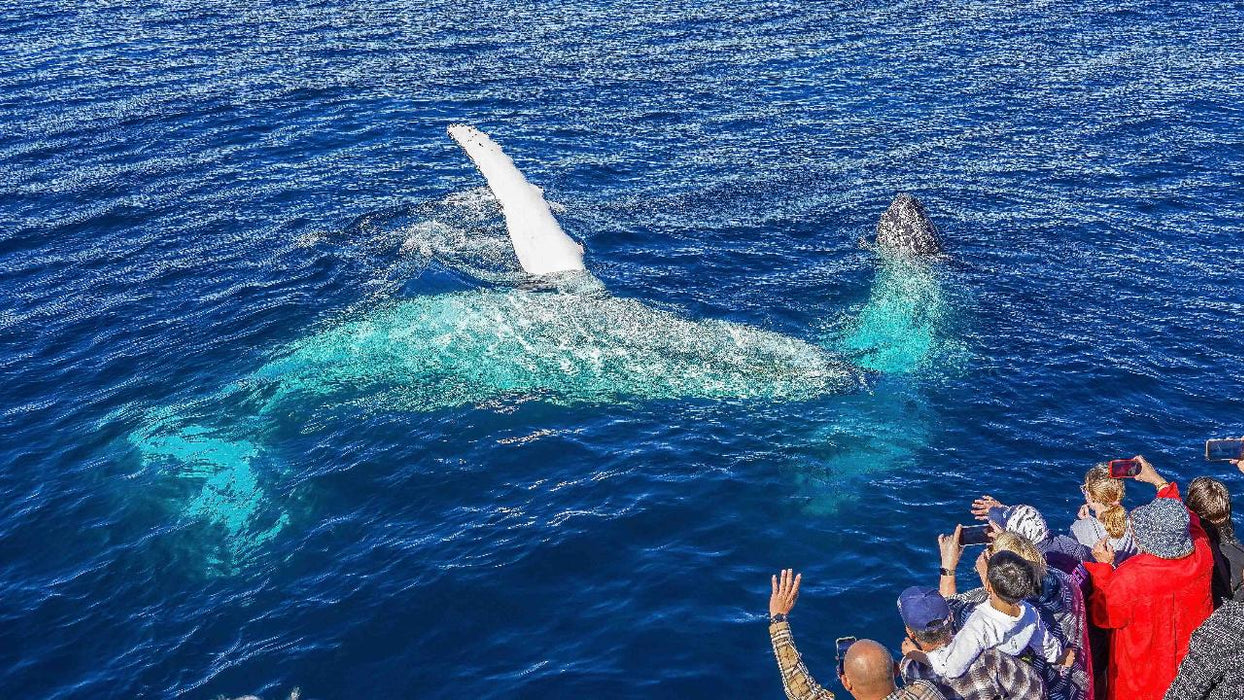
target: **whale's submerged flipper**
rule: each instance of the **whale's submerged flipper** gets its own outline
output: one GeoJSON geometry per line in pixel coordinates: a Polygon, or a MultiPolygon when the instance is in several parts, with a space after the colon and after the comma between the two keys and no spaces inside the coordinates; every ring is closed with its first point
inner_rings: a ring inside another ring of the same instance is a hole
{"type": "Polygon", "coordinates": [[[513,162],[490,137],[472,126],[455,125],[448,128],[448,133],[464,150],[480,170],[502,208],[513,247],[524,270],[535,276],[583,269],[583,248],[564,232],[552,214],[540,188],[529,183],[513,162]]]}

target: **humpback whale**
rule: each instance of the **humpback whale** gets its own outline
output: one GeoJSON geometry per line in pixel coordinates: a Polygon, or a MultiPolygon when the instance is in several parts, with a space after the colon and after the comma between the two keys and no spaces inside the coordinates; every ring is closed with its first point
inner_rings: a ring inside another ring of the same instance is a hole
{"type": "Polygon", "coordinates": [[[559,405],[677,399],[797,401],[865,388],[870,370],[905,372],[921,365],[933,344],[937,281],[925,271],[904,269],[905,252],[929,252],[927,232],[912,223],[931,225],[917,202],[896,199],[878,228],[878,248],[899,262],[884,265],[869,301],[840,343],[830,347],[739,323],[713,319],[694,319],[632,299],[612,296],[584,268],[582,247],[562,230],[543,195],[491,138],[473,127],[456,125],[448,133],[476,165],[501,207],[507,232],[521,267],[537,283],[395,299],[288,344],[256,370],[214,394],[147,412],[147,420],[129,435],[143,464],[195,484],[200,492],[181,508],[183,518],[211,522],[224,534],[219,562],[242,560],[287,525],[289,516],[266,497],[261,474],[281,469],[271,455],[271,442],[282,429],[314,430],[334,409],[427,412],[465,406],[496,407],[534,400],[559,405]]]}
{"type": "Polygon", "coordinates": [[[875,240],[877,247],[892,254],[916,256],[934,255],[942,252],[942,244],[938,230],[929,218],[925,209],[917,199],[907,193],[899,193],[878,222],[875,240]]]}

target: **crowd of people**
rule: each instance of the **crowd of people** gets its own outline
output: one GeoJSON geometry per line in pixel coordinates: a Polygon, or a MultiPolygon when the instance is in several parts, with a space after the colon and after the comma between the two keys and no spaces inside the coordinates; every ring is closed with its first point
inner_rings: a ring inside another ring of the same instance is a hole
{"type": "MultiPolygon", "coordinates": [[[[898,663],[884,644],[869,639],[839,639],[838,680],[855,700],[992,700],[1001,698],[1071,700],[1175,700],[1244,698],[1244,546],[1235,538],[1228,489],[1219,480],[1201,476],[1188,484],[1186,498],[1142,456],[1135,457],[1140,467],[1133,480],[1156,489],[1155,499],[1128,512],[1123,505],[1127,479],[1114,478],[1104,464],[1088,470],[1081,488],[1085,500],[1067,534],[1052,533],[1043,515],[1031,505],[1008,506],[987,495],[973,501],[970,512],[989,526],[988,541],[973,562],[981,586],[960,593],[956,576],[965,551],[961,528],[937,538],[942,568],[937,587],[910,586],[898,596],[898,610],[906,631],[898,663]]],[[[797,598],[802,577],[788,569],[772,577],[768,625],[785,692],[789,700],[831,700],[835,695],[815,681],[796,648],[788,617],[797,598]]],[[[1244,473],[1244,459],[1233,464],[1244,473]]]]}

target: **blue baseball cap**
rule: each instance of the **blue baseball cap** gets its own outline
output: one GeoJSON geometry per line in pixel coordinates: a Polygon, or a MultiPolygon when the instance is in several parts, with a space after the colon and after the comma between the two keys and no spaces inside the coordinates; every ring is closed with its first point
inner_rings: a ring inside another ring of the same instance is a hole
{"type": "Polygon", "coordinates": [[[928,631],[939,627],[945,624],[951,614],[948,606],[944,598],[936,589],[914,586],[908,588],[901,593],[898,600],[900,615],[906,626],[915,631],[928,631]]]}

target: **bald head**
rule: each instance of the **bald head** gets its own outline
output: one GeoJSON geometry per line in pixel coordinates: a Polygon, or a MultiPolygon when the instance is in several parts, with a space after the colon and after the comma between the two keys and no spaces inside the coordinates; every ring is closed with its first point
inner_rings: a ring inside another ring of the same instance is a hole
{"type": "Polygon", "coordinates": [[[843,664],[845,680],[844,684],[855,698],[881,698],[893,691],[895,687],[894,676],[894,661],[889,651],[879,643],[871,640],[863,639],[852,644],[845,656],[843,664]]]}

